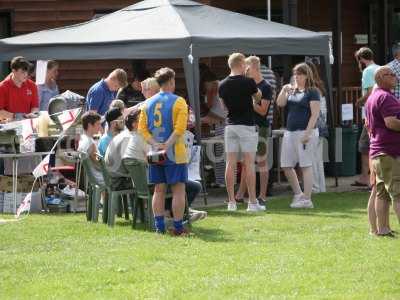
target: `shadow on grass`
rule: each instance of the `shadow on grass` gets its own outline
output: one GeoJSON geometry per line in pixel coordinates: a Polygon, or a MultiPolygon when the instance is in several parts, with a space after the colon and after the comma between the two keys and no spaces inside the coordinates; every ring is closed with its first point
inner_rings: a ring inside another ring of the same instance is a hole
{"type": "MultiPolygon", "coordinates": [[[[294,209],[290,208],[291,197],[278,198],[270,200],[267,204],[267,214],[274,215],[294,215],[314,217],[319,217],[351,219],[356,218],[360,215],[366,215],[366,210],[368,199],[368,194],[364,193],[331,193],[327,194],[318,194],[313,197],[314,209],[294,209]]],[[[265,213],[250,213],[246,212],[246,205],[239,205],[237,212],[228,212],[224,204],[220,206],[206,209],[210,217],[251,218],[261,216],[265,213]]]]}
{"type": "Polygon", "coordinates": [[[345,213],[332,212],[328,213],[326,211],[318,210],[297,209],[297,210],[290,209],[284,210],[286,209],[268,209],[264,214],[264,212],[256,213],[249,213],[244,210],[242,211],[231,212],[216,210],[208,212],[209,216],[218,218],[221,217],[244,218],[259,217],[265,215],[294,215],[314,217],[321,217],[345,219],[349,219],[358,218],[355,216],[351,216],[352,213],[343,214],[345,213]]]}
{"type": "Polygon", "coordinates": [[[355,219],[359,217],[355,216],[352,216],[352,214],[359,214],[357,213],[350,212],[346,214],[337,212],[332,212],[328,213],[324,211],[318,210],[312,210],[312,211],[305,209],[298,209],[294,211],[293,209],[291,210],[269,210],[269,215],[293,215],[302,216],[313,217],[322,218],[320,217],[343,219],[355,219]]]}
{"type": "Polygon", "coordinates": [[[246,211],[246,208],[238,206],[238,210],[233,212],[230,212],[226,210],[226,208],[221,206],[221,207],[212,208],[211,210],[207,210],[207,213],[209,217],[223,217],[242,218],[244,217],[249,218],[254,217],[258,217],[266,213],[262,212],[252,213],[246,211]]]}
{"type": "MultiPolygon", "coordinates": [[[[132,219],[128,220],[122,219],[122,218],[115,221],[115,225],[113,226],[126,227],[132,227],[132,219]]],[[[137,225],[141,225],[139,222],[137,225]]]]}
{"type": "Polygon", "coordinates": [[[196,227],[196,225],[192,225],[192,231],[195,235],[194,238],[197,238],[202,240],[206,242],[232,242],[233,240],[227,237],[227,233],[220,229],[212,228],[210,228],[196,227]]]}
{"type": "MultiPolygon", "coordinates": [[[[233,240],[228,238],[227,239],[227,235],[223,230],[214,228],[208,228],[198,227],[192,224],[190,231],[194,232],[194,238],[200,239],[207,242],[229,242],[233,240]]],[[[150,230],[142,223],[137,223],[135,228],[132,228],[132,220],[128,221],[122,219],[115,222],[115,226],[122,227],[129,227],[134,231],[148,232],[151,233],[156,234],[155,232],[150,230]]]]}

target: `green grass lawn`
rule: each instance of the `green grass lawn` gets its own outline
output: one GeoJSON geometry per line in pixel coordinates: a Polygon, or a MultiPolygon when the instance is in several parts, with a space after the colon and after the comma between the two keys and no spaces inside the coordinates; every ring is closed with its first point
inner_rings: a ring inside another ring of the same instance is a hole
{"type": "MultiPolygon", "coordinates": [[[[120,219],[112,230],[102,224],[87,224],[84,214],[52,215],[32,215],[23,221],[0,225],[0,299],[160,299],[221,299],[226,298],[251,299],[400,299],[400,239],[378,238],[369,235],[365,210],[368,193],[349,193],[335,194],[329,193],[315,197],[315,210],[293,210],[288,208],[290,198],[282,198],[271,201],[267,213],[248,214],[243,208],[235,213],[227,213],[224,208],[210,210],[208,219],[194,224],[193,229],[195,236],[188,238],[175,238],[168,236],[161,236],[141,230],[132,230],[130,224],[120,219]]],[[[392,214],[392,228],[400,232],[399,227],[392,214]]]]}

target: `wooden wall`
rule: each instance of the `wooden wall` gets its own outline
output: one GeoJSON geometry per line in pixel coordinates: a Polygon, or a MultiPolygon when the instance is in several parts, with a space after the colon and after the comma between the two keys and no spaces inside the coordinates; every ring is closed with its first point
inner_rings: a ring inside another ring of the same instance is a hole
{"type": "MultiPolygon", "coordinates": [[[[95,13],[114,11],[138,2],[138,0],[0,0],[0,11],[10,11],[12,18],[12,34],[15,35],[79,23],[92,19],[95,13]]],[[[69,89],[84,95],[89,87],[100,78],[106,76],[113,68],[120,67],[126,69],[131,75],[131,66],[130,61],[122,60],[109,60],[107,61],[62,61],[59,79],[59,85],[62,90],[69,89]]],[[[355,45],[353,41],[354,33],[365,33],[367,26],[368,14],[361,9],[363,0],[354,0],[352,1],[343,1],[343,74],[344,86],[355,86],[360,84],[360,76],[353,58],[353,52],[361,45],[355,45]]],[[[329,0],[303,0],[299,2],[298,26],[317,31],[331,31],[332,18],[330,14],[329,0]]],[[[235,11],[258,11],[265,10],[266,1],[258,0],[235,1],[231,0],[201,0],[200,2],[235,11]]],[[[178,76],[177,84],[179,91],[185,88],[182,63],[178,60],[153,60],[147,62],[147,67],[151,71],[166,65],[176,69],[178,76]]],[[[209,60],[219,77],[223,77],[227,73],[226,57],[209,60]]],[[[272,6],[275,11],[282,8],[282,0],[272,0],[272,6]]]]}
{"type": "MultiPolygon", "coordinates": [[[[342,69],[343,87],[350,86],[360,86],[361,82],[360,81],[361,76],[354,58],[354,52],[361,47],[366,45],[356,45],[354,41],[354,35],[366,33],[368,32],[368,9],[364,0],[354,0],[350,1],[342,1],[342,22],[343,34],[342,32],[343,45],[342,49],[343,53],[342,69]]],[[[306,0],[304,1],[298,1],[299,5],[298,26],[307,29],[314,31],[332,31],[332,17],[331,0],[306,0]]]]}

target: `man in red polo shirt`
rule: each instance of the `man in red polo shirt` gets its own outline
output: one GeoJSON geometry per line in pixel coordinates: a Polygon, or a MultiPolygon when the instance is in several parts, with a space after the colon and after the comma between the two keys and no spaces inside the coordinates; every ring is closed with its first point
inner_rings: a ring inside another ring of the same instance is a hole
{"type": "Polygon", "coordinates": [[[23,57],[15,57],[11,62],[12,73],[3,80],[0,84],[0,119],[10,120],[15,118],[15,114],[20,113],[25,115],[25,117],[32,117],[32,113],[37,112],[39,105],[37,87],[35,83],[28,78],[28,73],[31,63],[23,57]]]}

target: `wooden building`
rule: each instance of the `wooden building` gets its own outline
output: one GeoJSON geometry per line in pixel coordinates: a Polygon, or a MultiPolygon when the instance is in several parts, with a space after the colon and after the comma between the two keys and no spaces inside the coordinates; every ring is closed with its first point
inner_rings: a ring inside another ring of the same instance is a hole
{"type": "MultiPolygon", "coordinates": [[[[383,64],[390,60],[390,49],[393,42],[400,41],[400,1],[392,0],[353,0],[351,1],[341,1],[341,47],[342,51],[341,64],[341,85],[343,89],[360,86],[360,74],[355,63],[353,54],[355,50],[364,45],[368,45],[375,51],[377,63],[383,64]]],[[[52,28],[80,23],[117,10],[139,1],[132,0],[0,0],[0,34],[1,38],[52,28]]],[[[333,32],[337,29],[335,21],[335,11],[333,7],[337,1],[323,0],[271,0],[272,20],[289,24],[314,31],[333,32]]],[[[85,95],[88,88],[100,78],[106,76],[114,67],[123,67],[131,74],[132,62],[124,60],[110,60],[108,61],[62,61],[59,79],[59,85],[61,90],[69,89],[85,95]]],[[[198,0],[202,3],[263,18],[267,15],[267,0],[198,0]]],[[[183,69],[179,61],[153,60],[145,62],[145,67],[150,71],[167,64],[177,70],[178,76],[178,88],[184,90],[184,84],[183,69]]],[[[272,61],[272,67],[287,79],[292,63],[305,58],[290,58],[274,57],[272,61]]],[[[207,60],[221,77],[227,72],[225,58],[215,58],[207,60]]],[[[1,67],[1,73],[2,79],[9,71],[7,63],[3,63],[1,67]]],[[[340,102],[347,102],[349,99],[341,99],[340,102]]]]}

